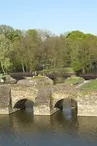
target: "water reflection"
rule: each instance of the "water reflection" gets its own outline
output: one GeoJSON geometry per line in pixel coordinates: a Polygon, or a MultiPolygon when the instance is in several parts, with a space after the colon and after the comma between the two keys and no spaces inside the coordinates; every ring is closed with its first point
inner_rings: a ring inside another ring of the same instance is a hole
{"type": "Polygon", "coordinates": [[[66,120],[68,120],[72,119],[72,109],[78,110],[77,109],[77,102],[73,99],[67,98],[63,98],[65,99],[62,99],[56,102],[55,107],[58,108],[63,111],[63,115],[66,120]]]}
{"type": "Polygon", "coordinates": [[[71,107],[67,107],[69,108],[63,108],[63,113],[64,117],[66,120],[70,120],[72,117],[72,112],[71,107]]]}
{"type": "Polygon", "coordinates": [[[76,113],[74,110],[62,112],[63,111],[60,111],[55,114],[51,116],[33,116],[33,113],[26,111],[22,110],[10,115],[11,116],[0,116],[0,145],[3,146],[9,145],[20,146],[18,145],[22,146],[26,145],[30,146],[34,145],[35,146],[55,146],[53,145],[60,146],[58,145],[65,146],[63,145],[70,146],[87,146],[85,145],[92,146],[96,146],[97,144],[97,117],[78,117],[77,118],[76,113]],[[69,113],[70,116],[71,114],[70,120],[68,117],[67,119],[68,115],[69,114],[65,115],[65,112],[69,113]]]}

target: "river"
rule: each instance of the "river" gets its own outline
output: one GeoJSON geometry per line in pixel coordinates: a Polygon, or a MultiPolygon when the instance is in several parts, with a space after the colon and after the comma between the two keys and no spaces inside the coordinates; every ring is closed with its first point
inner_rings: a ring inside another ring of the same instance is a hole
{"type": "Polygon", "coordinates": [[[64,113],[61,111],[58,112],[51,116],[33,116],[32,113],[24,110],[22,110],[10,115],[0,115],[0,146],[97,146],[97,117],[77,117],[75,111],[72,112],[72,116],[69,118],[65,117],[64,113]]]}

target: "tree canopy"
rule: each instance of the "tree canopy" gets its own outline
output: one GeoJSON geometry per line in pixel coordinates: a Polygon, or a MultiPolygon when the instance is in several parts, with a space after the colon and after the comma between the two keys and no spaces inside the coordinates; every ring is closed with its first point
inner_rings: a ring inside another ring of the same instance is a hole
{"type": "Polygon", "coordinates": [[[14,29],[10,26],[4,25],[0,25],[0,67],[1,71],[6,72],[32,72],[36,70],[39,70],[44,64],[44,67],[48,69],[57,68],[64,68],[68,66],[74,67],[73,68],[75,72],[82,71],[82,73],[85,73],[90,71],[93,70],[93,65],[97,63],[97,36],[90,34],[86,34],[77,30],[68,33],[68,34],[64,35],[64,33],[59,36],[55,35],[49,31],[42,30],[30,29],[26,31],[22,31],[18,29],[14,29]]]}

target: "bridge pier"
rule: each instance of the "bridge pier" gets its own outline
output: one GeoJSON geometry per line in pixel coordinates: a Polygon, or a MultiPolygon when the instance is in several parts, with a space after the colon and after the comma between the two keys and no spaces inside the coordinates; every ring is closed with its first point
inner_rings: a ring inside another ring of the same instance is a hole
{"type": "Polygon", "coordinates": [[[54,103],[51,96],[48,97],[50,98],[46,98],[43,102],[43,98],[37,98],[35,103],[33,107],[34,111],[33,109],[34,112],[34,115],[51,115],[58,111],[60,109],[55,108],[54,103]]]}
{"type": "Polygon", "coordinates": [[[78,107],[78,111],[77,115],[80,116],[97,116],[97,93],[95,92],[91,92],[81,97],[78,97],[77,100],[78,107]]]}
{"type": "Polygon", "coordinates": [[[88,105],[82,104],[84,105],[79,104],[78,107],[78,114],[76,115],[81,116],[97,116],[97,105],[93,104],[95,105],[88,105]]]}
{"type": "Polygon", "coordinates": [[[11,89],[7,86],[0,86],[0,114],[10,114],[12,110],[10,109],[12,109],[11,96],[11,89]]]}
{"type": "Polygon", "coordinates": [[[35,104],[33,108],[34,108],[34,115],[51,115],[58,111],[60,109],[54,108],[52,108],[51,105],[47,104],[41,104],[37,105],[35,104]]]}
{"type": "Polygon", "coordinates": [[[50,115],[50,106],[48,104],[42,103],[44,104],[38,104],[40,105],[34,104],[33,111],[34,115],[50,115]]]}
{"type": "Polygon", "coordinates": [[[34,115],[51,115],[56,112],[56,109],[54,107],[52,97],[52,90],[51,86],[44,86],[40,88],[39,87],[37,98],[36,96],[34,107],[33,106],[34,110],[33,108],[34,112],[34,115]]]}

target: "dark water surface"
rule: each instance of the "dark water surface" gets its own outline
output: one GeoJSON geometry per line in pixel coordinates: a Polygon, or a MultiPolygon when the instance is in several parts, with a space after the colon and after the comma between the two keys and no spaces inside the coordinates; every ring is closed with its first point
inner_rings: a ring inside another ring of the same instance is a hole
{"type": "Polygon", "coordinates": [[[25,111],[20,111],[8,116],[0,116],[0,146],[97,146],[97,117],[76,117],[76,115],[77,114],[73,113],[73,116],[68,118],[66,117],[65,117],[64,113],[60,111],[55,114],[52,116],[32,116],[32,113],[25,111]]]}

